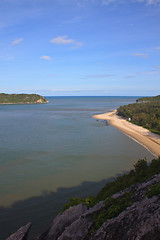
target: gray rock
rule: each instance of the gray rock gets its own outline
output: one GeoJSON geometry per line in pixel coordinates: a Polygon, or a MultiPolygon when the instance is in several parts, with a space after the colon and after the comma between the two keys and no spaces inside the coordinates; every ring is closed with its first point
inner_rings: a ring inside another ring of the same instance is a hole
{"type": "Polygon", "coordinates": [[[66,227],[73,223],[76,219],[86,212],[87,210],[88,209],[86,204],[79,204],[79,205],[71,207],[61,214],[58,215],[54,220],[52,224],[50,230],[49,228],[48,234],[47,234],[45,239],[50,240],[55,240],[62,234],[66,227]]]}
{"type": "Polygon", "coordinates": [[[91,235],[90,236],[89,231],[93,224],[93,217],[95,213],[98,213],[106,207],[102,201],[96,205],[88,210],[75,221],[67,227],[57,240],[119,240],[133,240],[150,240],[152,235],[154,240],[159,240],[160,230],[160,201],[159,197],[155,197],[148,199],[145,195],[149,188],[160,181],[160,174],[157,175],[155,175],[143,183],[133,185],[130,187],[120,192],[113,195],[112,197],[117,198],[123,197],[126,192],[133,191],[133,200],[136,202],[131,206],[129,207],[115,218],[109,220],[105,222],[99,230],[91,235]]]}
{"type": "Polygon", "coordinates": [[[150,199],[146,198],[139,202],[134,203],[131,207],[129,207],[118,216],[115,218],[106,221],[99,230],[90,237],[89,240],[144,240],[152,240],[150,239],[159,240],[160,238],[160,197],[156,196],[155,196],[150,199]]]}
{"type": "Polygon", "coordinates": [[[133,199],[134,201],[138,201],[142,200],[145,196],[145,193],[149,190],[151,186],[160,182],[160,174],[155,174],[157,175],[153,175],[151,178],[147,179],[144,183],[139,183],[131,186],[119,192],[112,195],[112,197],[116,199],[117,198],[123,197],[125,193],[133,191],[133,199]]]}
{"type": "Polygon", "coordinates": [[[93,224],[93,215],[96,213],[98,213],[105,208],[105,206],[103,202],[101,201],[92,208],[87,211],[74,222],[69,226],[68,226],[62,234],[58,239],[59,240],[68,240],[66,239],[73,240],[81,240],[86,239],[87,236],[88,238],[90,228],[93,224]]]}
{"type": "Polygon", "coordinates": [[[29,222],[28,224],[22,227],[18,230],[17,231],[17,232],[13,234],[8,238],[5,240],[27,240],[28,233],[32,224],[32,223],[29,222]]]}
{"type": "MultiPolygon", "coordinates": [[[[146,197],[146,193],[150,188],[152,186],[160,182],[160,174],[156,174],[149,179],[144,182],[145,183],[136,184],[117,193],[112,196],[114,199],[123,197],[125,193],[133,191],[132,199],[134,203],[124,211],[120,213],[117,217],[107,220],[103,224],[98,230],[90,234],[90,230],[94,222],[93,221],[94,215],[99,213],[106,208],[106,207],[103,201],[100,202],[93,207],[88,209],[87,205],[83,203],[76,206],[71,207],[64,212],[60,214],[56,217],[48,230],[36,238],[33,239],[38,240],[153,240],[160,240],[160,195],[155,196],[149,199],[146,197]]],[[[7,240],[27,240],[27,236],[31,223],[28,223],[27,225],[19,229],[16,233],[11,235],[7,240]]]]}

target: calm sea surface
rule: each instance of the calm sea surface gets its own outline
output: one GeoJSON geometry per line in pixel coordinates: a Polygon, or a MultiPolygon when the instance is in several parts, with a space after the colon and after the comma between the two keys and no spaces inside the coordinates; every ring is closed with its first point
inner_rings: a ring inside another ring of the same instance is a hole
{"type": "Polygon", "coordinates": [[[121,105],[132,103],[136,101],[137,97],[47,97],[50,103],[35,105],[0,105],[0,135],[1,139],[0,144],[0,239],[4,239],[10,234],[18,228],[29,221],[33,223],[31,236],[36,232],[41,232],[50,224],[57,211],[68,201],[70,197],[85,197],[91,194],[96,194],[109,179],[132,168],[133,164],[140,158],[146,157],[150,160],[155,157],[143,147],[122,133],[117,129],[111,126],[106,126],[104,121],[93,119],[92,115],[106,112],[115,109],[121,105]]]}

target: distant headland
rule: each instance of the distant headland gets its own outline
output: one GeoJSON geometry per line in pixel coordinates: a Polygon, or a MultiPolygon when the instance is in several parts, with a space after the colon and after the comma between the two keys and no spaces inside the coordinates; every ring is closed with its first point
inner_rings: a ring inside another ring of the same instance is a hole
{"type": "Polygon", "coordinates": [[[141,103],[148,102],[160,102],[160,95],[156,95],[158,96],[150,97],[143,97],[136,100],[136,102],[143,102],[141,103]]]}
{"type": "Polygon", "coordinates": [[[10,94],[0,93],[0,104],[35,104],[46,103],[49,101],[46,99],[42,96],[35,94],[10,94]]]}

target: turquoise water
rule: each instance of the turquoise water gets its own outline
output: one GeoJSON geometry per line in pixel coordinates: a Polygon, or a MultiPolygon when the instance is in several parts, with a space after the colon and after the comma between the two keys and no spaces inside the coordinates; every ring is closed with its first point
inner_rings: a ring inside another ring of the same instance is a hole
{"type": "Polygon", "coordinates": [[[109,111],[115,109],[121,105],[132,103],[136,101],[137,97],[48,97],[49,103],[41,105],[0,105],[0,134],[1,138],[0,145],[0,230],[2,239],[28,221],[33,221],[33,233],[38,232],[46,228],[55,215],[57,210],[71,197],[82,197],[91,194],[96,194],[108,179],[130,169],[139,158],[147,157],[148,161],[155,157],[143,147],[122,133],[117,129],[110,126],[106,126],[103,121],[92,118],[92,115],[109,111]]]}

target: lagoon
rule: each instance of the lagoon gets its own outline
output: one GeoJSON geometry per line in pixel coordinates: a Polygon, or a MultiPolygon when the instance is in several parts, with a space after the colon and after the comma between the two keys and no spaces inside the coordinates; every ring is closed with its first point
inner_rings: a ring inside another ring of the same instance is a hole
{"type": "Polygon", "coordinates": [[[30,221],[33,223],[32,234],[45,230],[63,204],[67,202],[70,197],[86,197],[90,194],[96,194],[109,179],[115,176],[131,169],[134,163],[140,158],[147,157],[148,161],[155,157],[143,147],[122,133],[111,125],[107,126],[104,121],[93,119],[91,116],[113,110],[123,105],[135,102],[138,97],[46,97],[49,102],[48,104],[22,105],[0,105],[0,134],[1,138],[0,147],[0,232],[3,240],[11,233],[15,231],[21,226],[30,221]]]}

